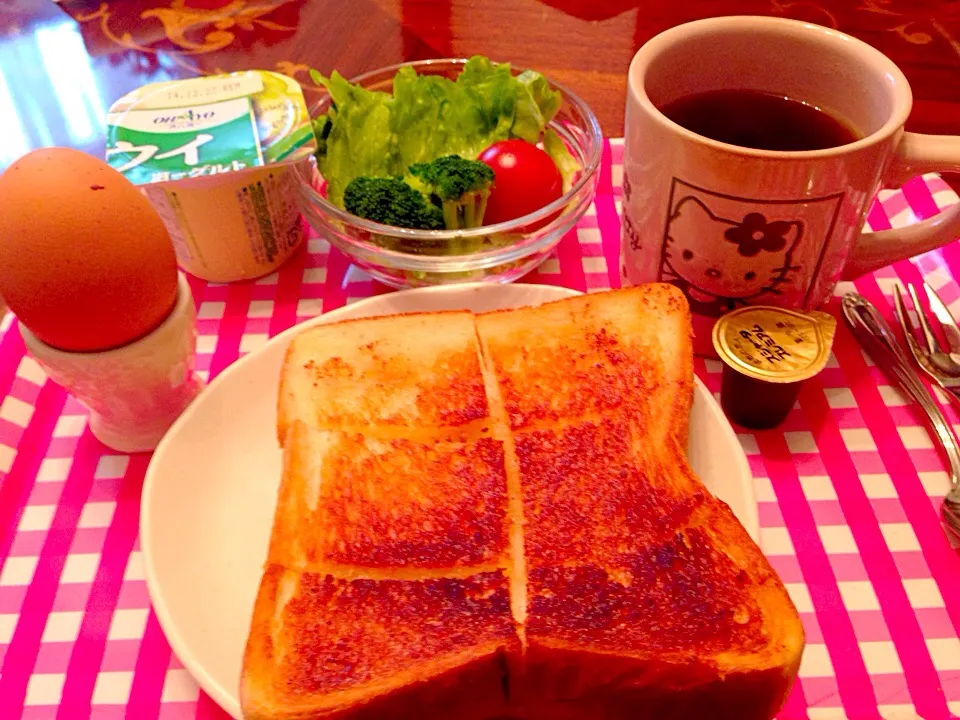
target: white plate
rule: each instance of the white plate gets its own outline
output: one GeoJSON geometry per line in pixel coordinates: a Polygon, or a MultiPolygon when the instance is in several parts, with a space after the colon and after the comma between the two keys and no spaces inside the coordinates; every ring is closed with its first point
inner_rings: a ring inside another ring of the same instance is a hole
{"type": "MultiPolygon", "coordinates": [[[[242,655],[271,527],[282,459],[275,437],[277,383],[285,350],[292,336],[307,326],[344,319],[404,312],[450,309],[486,310],[533,305],[579,293],[553,286],[470,284],[403,291],[370,298],[303,323],[273,338],[265,347],[241,359],[225,370],[185,412],[158,446],[146,475],[141,510],[141,538],[147,585],[158,618],[175,653],[205,691],[235,718],[240,718],[238,691],[242,655]]],[[[728,503],[754,539],[758,532],[757,512],[748,463],[736,437],[715,400],[698,379],[690,424],[690,459],[693,467],[714,494],[728,503]]]]}

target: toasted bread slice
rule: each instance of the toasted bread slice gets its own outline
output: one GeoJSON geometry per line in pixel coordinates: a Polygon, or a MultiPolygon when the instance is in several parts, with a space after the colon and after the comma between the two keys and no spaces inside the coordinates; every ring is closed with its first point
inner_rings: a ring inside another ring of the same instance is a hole
{"type": "Polygon", "coordinates": [[[692,718],[770,719],[777,712],[797,673],[804,640],[799,618],[779,579],[726,505],[712,497],[687,465],[686,448],[693,384],[690,316],[683,296],[670,285],[652,285],[486,315],[447,313],[357,321],[311,329],[292,342],[282,377],[278,431],[285,447],[284,471],[271,545],[244,660],[241,696],[245,717],[266,720],[318,718],[488,718],[502,715],[549,720],[692,718]]]}
{"type": "Polygon", "coordinates": [[[316,430],[297,420],[289,430],[284,451],[285,466],[268,560],[288,568],[329,570],[342,577],[358,573],[369,577],[372,570],[407,569],[409,577],[424,577],[422,570],[506,569],[508,562],[507,506],[503,443],[482,428],[458,440],[417,436],[378,438],[356,431],[316,430]]]}
{"type": "Polygon", "coordinates": [[[685,446],[693,391],[693,371],[689,312],[685,298],[669,285],[647,285],[639,288],[575,297],[532,308],[493,312],[477,316],[477,329],[484,345],[485,357],[495,374],[511,430],[544,427],[544,423],[599,419],[613,412],[632,413],[658,419],[642,427],[643,442],[653,449],[661,446],[668,432],[685,446]]]}
{"type": "Polygon", "coordinates": [[[602,718],[611,720],[708,718],[764,720],[774,717],[784,702],[798,672],[804,637],[795,609],[766,562],[744,549],[751,542],[724,505],[709,503],[697,513],[700,527],[689,527],[610,566],[542,564],[529,560],[526,673],[512,680],[513,700],[523,718],[602,718]],[[734,542],[743,544],[731,551],[734,542]]]}
{"type": "Polygon", "coordinates": [[[313,427],[338,430],[378,428],[458,428],[487,417],[489,411],[484,386],[473,316],[468,312],[446,312],[354,320],[314,327],[296,336],[288,349],[281,377],[278,411],[278,433],[281,445],[290,426],[298,418],[313,427]]]}
{"type": "Polygon", "coordinates": [[[586,296],[541,307],[479,316],[477,321],[485,355],[500,387],[513,438],[522,495],[525,566],[525,673],[511,680],[511,699],[521,716],[532,718],[770,718],[781,706],[798,670],[804,635],[796,611],[764,557],[724,504],[713,498],[687,466],[686,443],[693,385],[690,319],[684,297],[670,285],[651,285],[618,292],[586,296]]]}
{"type": "Polygon", "coordinates": [[[329,575],[293,572],[271,564],[266,570],[257,600],[244,661],[241,701],[245,717],[254,720],[318,720],[322,719],[383,720],[418,717],[483,719],[505,712],[504,680],[507,654],[516,652],[517,640],[510,611],[507,581],[500,571],[452,579],[402,580],[338,579],[329,575]]]}
{"type": "Polygon", "coordinates": [[[362,720],[417,717],[488,718],[504,712],[506,658],[518,656],[520,643],[510,606],[509,543],[503,433],[492,427],[472,314],[442,313],[343,323],[311,329],[294,339],[287,353],[280,391],[278,433],[284,447],[283,474],[268,555],[244,659],[240,701],[245,717],[263,720],[330,718],[362,720]]]}

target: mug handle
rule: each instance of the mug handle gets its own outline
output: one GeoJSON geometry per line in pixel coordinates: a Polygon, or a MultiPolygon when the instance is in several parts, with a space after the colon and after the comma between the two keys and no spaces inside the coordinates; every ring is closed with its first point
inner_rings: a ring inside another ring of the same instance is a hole
{"type": "MultiPolygon", "coordinates": [[[[895,262],[941,247],[960,235],[960,203],[933,217],[903,228],[861,233],[843,270],[843,280],[852,280],[895,262]]],[[[898,186],[909,179],[928,172],[960,172],[960,136],[947,136],[929,135],[905,132],[884,179],[884,186],[898,186]]]]}

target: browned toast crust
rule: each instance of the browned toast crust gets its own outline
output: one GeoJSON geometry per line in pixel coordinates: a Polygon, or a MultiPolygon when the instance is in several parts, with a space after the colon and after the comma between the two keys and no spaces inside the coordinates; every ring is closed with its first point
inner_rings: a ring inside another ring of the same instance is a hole
{"type": "Polygon", "coordinates": [[[323,325],[306,330],[290,342],[281,376],[278,410],[278,433],[281,445],[294,416],[315,427],[333,429],[366,428],[370,426],[456,428],[487,417],[488,409],[481,371],[472,315],[467,312],[417,313],[382,318],[348,320],[331,327],[323,325]],[[390,333],[383,333],[383,322],[391,323],[390,333]]]}
{"type": "Polygon", "coordinates": [[[456,579],[441,578],[419,581],[340,579],[318,573],[293,573],[273,564],[266,569],[255,609],[250,641],[245,655],[242,700],[248,718],[341,718],[359,719],[417,717],[420,708],[434,714],[470,700],[478,713],[469,717],[490,717],[504,710],[503,676],[507,652],[516,652],[516,637],[510,612],[507,581],[500,571],[456,579]]]}
{"type": "Polygon", "coordinates": [[[361,568],[447,568],[483,566],[504,567],[508,551],[505,523],[507,507],[503,444],[482,430],[455,440],[423,436],[378,438],[369,433],[316,430],[297,420],[289,432],[285,452],[284,484],[279,497],[276,526],[271,543],[270,561],[293,569],[325,568],[334,565],[361,568]]]}
{"type": "Polygon", "coordinates": [[[686,523],[708,494],[697,480],[674,465],[662,470],[644,457],[646,451],[635,441],[630,423],[619,419],[607,418],[559,427],[517,433],[515,443],[522,486],[525,521],[525,550],[528,564],[593,562],[604,568],[671,535],[686,523]]]}
{"type": "Polygon", "coordinates": [[[784,700],[795,675],[802,635],[797,614],[772,570],[725,505],[711,496],[686,464],[686,440],[693,385],[689,310],[676,288],[653,285],[619,292],[619,315],[611,314],[604,294],[565,301],[562,308],[529,309],[477,318],[484,349],[503,392],[514,440],[523,499],[526,576],[525,669],[512,683],[511,699],[526,717],[700,717],[682,713],[721,700],[735,675],[746,682],[757,673],[766,678],[756,701],[739,707],[737,717],[770,717],[784,700]],[[523,325],[538,328],[519,345],[511,337],[523,325]],[[777,632],[786,623],[789,647],[782,647],[777,632]]]}
{"type": "Polygon", "coordinates": [[[478,331],[484,343],[485,358],[496,374],[511,430],[540,426],[548,422],[604,416],[611,412],[626,412],[652,416],[655,412],[663,429],[672,431],[685,444],[692,393],[692,350],[689,312],[684,296],[668,285],[651,285],[615,292],[634,316],[623,316],[604,299],[610,292],[576,297],[536,307],[487,313],[477,316],[478,331]],[[666,378],[686,378],[685,382],[666,383],[666,378]],[[667,344],[661,343],[661,336],[670,333],[667,344]],[[671,320],[672,328],[661,322],[664,318],[671,320]]]}
{"type": "Polygon", "coordinates": [[[511,697],[511,717],[527,720],[768,720],[776,716],[784,701],[784,679],[782,669],[777,667],[729,672],[720,677],[710,662],[693,660],[681,665],[659,661],[655,657],[637,661],[614,654],[606,655],[593,651],[542,648],[533,643],[526,652],[528,661],[525,682],[543,690],[534,698],[511,697]]]}

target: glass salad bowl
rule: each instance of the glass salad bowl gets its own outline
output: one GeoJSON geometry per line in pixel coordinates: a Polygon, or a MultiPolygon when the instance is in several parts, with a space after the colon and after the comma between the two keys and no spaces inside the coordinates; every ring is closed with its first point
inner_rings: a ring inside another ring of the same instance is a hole
{"type": "MultiPolygon", "coordinates": [[[[464,230],[424,230],[400,228],[381,224],[352,215],[329,201],[322,192],[323,180],[314,164],[309,170],[301,163],[299,190],[301,208],[307,221],[319,235],[344,253],[358,266],[383,283],[400,288],[480,281],[498,283],[513,281],[537,267],[585,213],[595,196],[602,146],[602,134],[596,117],[586,103],[568,89],[551,80],[549,85],[561,94],[563,104],[549,125],[561,138],[580,167],[568,189],[562,197],[537,211],[511,221],[464,230]]],[[[391,92],[394,76],[400,67],[410,66],[419,74],[440,75],[455,80],[465,63],[466,59],[440,59],[414,62],[382,68],[350,80],[367,89],[391,92]]],[[[327,113],[331,99],[326,95],[310,112],[313,117],[327,113]]]]}

